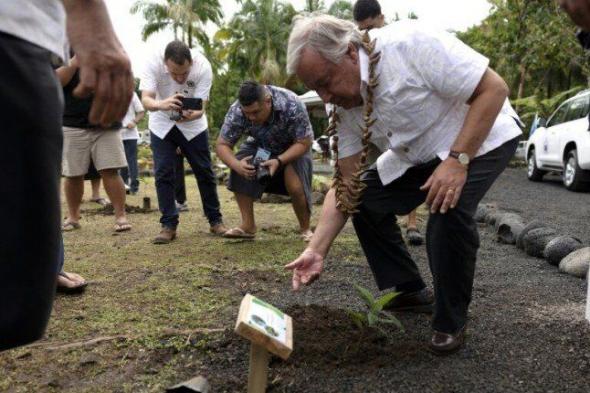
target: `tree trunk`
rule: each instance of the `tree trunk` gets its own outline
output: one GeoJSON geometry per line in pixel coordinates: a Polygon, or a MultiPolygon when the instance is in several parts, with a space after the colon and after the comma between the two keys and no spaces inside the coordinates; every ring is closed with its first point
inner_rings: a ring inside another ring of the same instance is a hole
{"type": "Polygon", "coordinates": [[[517,99],[523,98],[524,93],[524,89],[526,77],[527,69],[525,65],[521,63],[519,66],[519,71],[520,75],[518,88],[517,99]]]}

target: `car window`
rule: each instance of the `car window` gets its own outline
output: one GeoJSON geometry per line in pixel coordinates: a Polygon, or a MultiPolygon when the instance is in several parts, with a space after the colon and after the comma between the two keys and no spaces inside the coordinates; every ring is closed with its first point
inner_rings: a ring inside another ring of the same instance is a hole
{"type": "Polygon", "coordinates": [[[562,104],[562,106],[557,109],[549,120],[546,127],[550,127],[555,126],[564,122],[566,118],[567,112],[569,107],[569,103],[564,103],[566,104],[562,104]]]}
{"type": "Polygon", "coordinates": [[[575,100],[570,103],[568,112],[565,121],[572,121],[580,119],[588,116],[588,112],[590,101],[590,97],[582,97],[575,100]]]}

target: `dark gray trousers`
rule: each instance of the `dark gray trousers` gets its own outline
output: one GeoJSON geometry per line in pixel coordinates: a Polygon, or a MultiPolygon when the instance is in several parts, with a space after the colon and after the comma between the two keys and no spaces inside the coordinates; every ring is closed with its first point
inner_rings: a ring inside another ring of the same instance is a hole
{"type": "MultiPolygon", "coordinates": [[[[436,213],[429,216],[426,233],[427,252],[434,283],[435,305],[432,326],[437,331],[452,333],[459,331],[466,324],[468,307],[471,300],[476,257],[479,246],[479,237],[476,224],[473,218],[478,204],[492,184],[505,168],[516,149],[519,138],[515,138],[496,149],[474,159],[469,167],[467,180],[457,206],[444,214],[436,213]]],[[[396,215],[406,215],[424,202],[427,194],[419,189],[427,180],[441,162],[438,158],[430,162],[411,168],[400,178],[385,186],[381,182],[376,170],[368,170],[363,175],[363,181],[367,184],[358,213],[353,216],[353,222],[356,232],[380,290],[422,281],[418,268],[410,255],[402,238],[400,229],[396,221],[396,215]]]]}

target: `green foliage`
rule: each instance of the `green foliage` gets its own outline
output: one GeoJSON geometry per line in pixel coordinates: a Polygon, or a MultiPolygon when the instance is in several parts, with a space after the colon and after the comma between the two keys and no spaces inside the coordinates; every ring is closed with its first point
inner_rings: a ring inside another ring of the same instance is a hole
{"type": "Polygon", "coordinates": [[[366,328],[373,328],[378,330],[385,336],[387,336],[387,332],[383,329],[381,325],[387,325],[391,324],[397,326],[400,330],[405,331],[400,321],[392,314],[383,309],[401,292],[390,292],[380,297],[376,298],[366,289],[356,284],[353,284],[356,291],[364,303],[366,308],[364,312],[350,311],[349,309],[348,313],[352,320],[359,329],[362,330],[366,328]]]}
{"type": "Polygon", "coordinates": [[[534,118],[535,114],[547,120],[550,116],[564,100],[576,94],[585,88],[584,86],[577,86],[573,88],[556,94],[548,98],[540,98],[537,94],[512,101],[513,103],[518,110],[522,121],[526,124],[534,118]]]}
{"type": "Polygon", "coordinates": [[[541,99],[553,96],[556,91],[569,90],[573,85],[586,84],[590,69],[588,62],[588,55],[584,52],[575,39],[575,28],[565,13],[558,8],[557,2],[550,0],[489,0],[491,7],[491,13],[481,24],[470,29],[463,33],[458,33],[458,37],[476,50],[489,58],[491,65],[506,81],[511,89],[511,96],[516,99],[534,95],[541,99]]]}

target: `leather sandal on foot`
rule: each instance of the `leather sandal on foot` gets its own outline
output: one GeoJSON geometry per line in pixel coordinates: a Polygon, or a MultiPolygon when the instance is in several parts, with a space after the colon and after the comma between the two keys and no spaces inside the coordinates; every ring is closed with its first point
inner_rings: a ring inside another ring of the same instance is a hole
{"type": "Polygon", "coordinates": [[[91,199],[90,201],[98,204],[104,207],[110,204],[110,201],[102,197],[95,199],[91,199]]]}
{"type": "Polygon", "coordinates": [[[238,227],[235,227],[225,232],[222,236],[226,238],[233,238],[250,239],[254,239],[256,235],[255,233],[249,233],[238,227]]]}
{"type": "Polygon", "coordinates": [[[69,232],[74,230],[81,229],[81,225],[77,222],[75,222],[67,221],[67,220],[62,223],[62,227],[61,228],[63,232],[69,232]]]}
{"type": "Polygon", "coordinates": [[[116,232],[123,232],[128,231],[132,229],[132,225],[128,222],[124,221],[126,222],[119,222],[115,223],[114,230],[116,232]]]}

